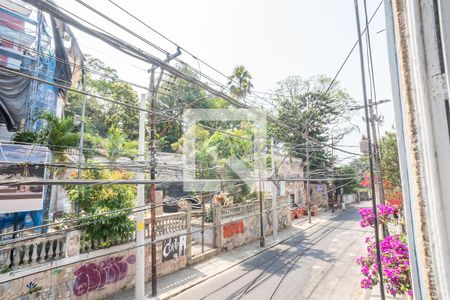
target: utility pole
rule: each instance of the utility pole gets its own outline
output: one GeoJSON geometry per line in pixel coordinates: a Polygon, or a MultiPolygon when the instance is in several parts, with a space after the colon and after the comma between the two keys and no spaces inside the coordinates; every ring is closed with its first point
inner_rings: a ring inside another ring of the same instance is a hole
{"type": "Polygon", "coordinates": [[[382,181],[381,167],[380,148],[378,142],[376,123],[378,120],[374,112],[374,105],[376,105],[377,98],[376,95],[375,78],[374,76],[372,54],[370,43],[371,43],[370,35],[369,20],[367,9],[367,0],[362,1],[364,5],[364,9],[366,24],[366,37],[368,49],[368,57],[370,69],[369,70],[369,78],[372,77],[373,99],[372,97],[368,99],[369,110],[370,116],[370,122],[372,131],[374,152],[374,159],[376,171],[376,178],[375,186],[378,193],[377,198],[380,204],[384,204],[384,195],[382,181]]]}
{"type": "Polygon", "coordinates": [[[265,247],[264,226],[263,222],[264,222],[263,212],[264,210],[264,200],[262,182],[262,176],[261,172],[263,167],[262,158],[262,153],[263,149],[262,148],[261,142],[262,141],[258,140],[257,146],[259,150],[258,153],[259,153],[258,162],[258,173],[259,181],[258,179],[259,187],[259,198],[260,222],[260,247],[265,247]]]}
{"type": "MultiPolygon", "coordinates": [[[[159,66],[151,65],[153,66],[149,69],[150,79],[149,87],[151,103],[150,108],[151,112],[150,123],[150,176],[151,180],[156,180],[156,113],[157,91],[161,82],[164,71],[162,68],[157,80],[155,78],[155,73],[159,66]]],[[[152,289],[152,296],[157,296],[157,275],[156,252],[156,184],[152,183],[150,186],[151,219],[151,267],[152,289]]],[[[163,63],[167,63],[181,54],[180,48],[178,46],[177,52],[167,57],[163,63]]]]}
{"type": "MultiPolygon", "coordinates": [[[[83,101],[81,119],[80,133],[79,148],[78,172],[77,177],[79,180],[81,177],[81,170],[82,158],[84,146],[84,140],[85,122],[86,102],[87,98],[85,94],[83,94],[83,101]]],[[[82,70],[82,91],[86,93],[86,72],[84,68],[82,70]]]]}
{"type": "MultiPolygon", "coordinates": [[[[278,224],[277,203],[277,187],[275,181],[273,181],[272,184],[272,219],[273,237],[273,241],[276,241],[278,238],[278,224]]],[[[276,173],[275,164],[274,145],[274,141],[272,137],[271,142],[271,165],[272,179],[274,179],[276,173]]]]}
{"type": "MultiPolygon", "coordinates": [[[[145,238],[144,224],[145,214],[144,210],[141,210],[136,213],[136,262],[135,289],[135,300],[143,300],[145,296],[145,247],[143,247],[145,238]]],[[[145,159],[145,112],[146,96],[144,93],[141,97],[140,107],[139,130],[138,159],[139,162],[143,163],[145,159]]],[[[140,210],[145,204],[145,186],[140,183],[137,187],[137,206],[140,210]]],[[[144,172],[137,172],[136,178],[143,180],[144,178],[144,172]]]]}
{"type": "Polygon", "coordinates": [[[308,127],[306,127],[305,134],[306,162],[306,171],[305,175],[306,183],[305,195],[305,199],[307,202],[307,206],[308,222],[311,223],[311,205],[310,188],[309,175],[310,171],[309,150],[309,146],[308,137],[309,139],[308,131],[308,127]]]}
{"type": "Polygon", "coordinates": [[[380,149],[379,147],[376,126],[377,119],[374,112],[374,107],[375,103],[369,97],[368,101],[369,105],[369,113],[370,115],[369,119],[372,133],[373,149],[375,168],[375,174],[376,172],[375,181],[375,187],[377,194],[377,198],[379,203],[383,204],[385,203],[384,199],[384,195],[382,181],[381,170],[381,166],[380,149]]]}
{"type": "MultiPolygon", "coordinates": [[[[81,177],[81,166],[83,158],[84,141],[85,121],[86,103],[87,97],[84,93],[83,96],[83,102],[82,109],[81,122],[80,131],[79,150],[78,169],[77,178],[80,179],[81,177]]],[[[86,93],[86,72],[85,68],[82,68],[82,91],[86,93]]],[[[75,209],[77,216],[79,216],[79,202],[75,203],[75,209]]]]}
{"type": "Polygon", "coordinates": [[[371,133],[369,123],[369,113],[365,75],[363,49],[361,37],[360,19],[359,15],[358,0],[354,0],[355,13],[356,19],[356,24],[358,37],[358,41],[360,60],[361,76],[363,92],[363,96],[365,108],[366,128],[369,146],[369,159],[370,171],[372,195],[372,203],[374,218],[374,226],[376,245],[376,249],[377,263],[379,279],[379,284],[381,299],[384,300],[385,296],[383,274],[381,262],[381,253],[379,235],[379,226],[376,199],[374,180],[374,172],[372,148],[371,139],[371,133]]]}
{"type": "MultiPolygon", "coordinates": [[[[156,92],[159,84],[155,82],[155,72],[156,68],[153,66],[150,70],[150,96],[151,102],[150,131],[150,176],[151,180],[156,180],[156,109],[156,98],[157,94],[156,92]]],[[[157,279],[156,250],[156,186],[153,182],[150,186],[151,219],[151,268],[152,290],[152,295],[153,297],[157,295],[157,279]]],[[[160,79],[162,76],[162,70],[160,75],[160,79]]]]}
{"type": "Polygon", "coordinates": [[[335,137],[331,136],[331,146],[332,144],[331,151],[331,185],[332,183],[331,190],[332,207],[332,211],[334,214],[335,210],[335,190],[334,171],[334,138],[335,137]]]}

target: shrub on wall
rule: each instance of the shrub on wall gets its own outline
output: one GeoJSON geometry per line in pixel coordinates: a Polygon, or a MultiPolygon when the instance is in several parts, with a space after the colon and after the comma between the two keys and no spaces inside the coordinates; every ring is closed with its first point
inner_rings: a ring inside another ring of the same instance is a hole
{"type": "MultiPolygon", "coordinates": [[[[134,230],[134,222],[130,218],[130,214],[133,207],[136,195],[136,187],[132,185],[115,185],[72,185],[66,187],[70,200],[78,204],[83,216],[93,216],[84,221],[86,232],[89,238],[96,240],[101,240],[106,241],[103,246],[107,246],[122,241],[127,241],[130,237],[134,230]],[[105,215],[98,216],[100,213],[105,215]]],[[[82,172],[82,179],[92,179],[111,180],[132,179],[132,174],[128,172],[117,170],[100,170],[86,170],[82,172]]]]}

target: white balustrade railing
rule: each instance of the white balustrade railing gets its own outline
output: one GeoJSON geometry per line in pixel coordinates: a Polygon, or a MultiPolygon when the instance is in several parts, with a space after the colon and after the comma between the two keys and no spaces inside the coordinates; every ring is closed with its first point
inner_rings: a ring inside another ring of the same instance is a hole
{"type": "MultiPolygon", "coordinates": [[[[183,212],[175,213],[166,215],[158,216],[156,218],[156,226],[157,236],[169,234],[182,231],[187,229],[187,213],[183,212]]],[[[145,222],[145,237],[147,238],[151,236],[151,219],[146,217],[145,222]]]]}
{"type": "Polygon", "coordinates": [[[30,266],[35,264],[65,257],[66,247],[66,234],[57,234],[52,236],[34,238],[30,236],[27,236],[13,240],[7,240],[0,242],[0,271],[3,271],[20,267],[30,266]]]}

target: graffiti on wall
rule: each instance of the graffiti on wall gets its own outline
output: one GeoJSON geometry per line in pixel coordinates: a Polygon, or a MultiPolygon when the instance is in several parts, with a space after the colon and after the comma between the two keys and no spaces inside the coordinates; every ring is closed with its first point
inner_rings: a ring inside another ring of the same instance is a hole
{"type": "Polygon", "coordinates": [[[125,278],[128,270],[128,264],[135,264],[136,260],[135,255],[130,255],[123,261],[124,256],[115,257],[111,257],[98,263],[91,263],[83,265],[74,272],[75,277],[73,287],[73,291],[76,296],[81,296],[92,291],[98,290],[109,284],[115,283],[125,278]]]}
{"type": "Polygon", "coordinates": [[[244,224],[243,220],[239,220],[239,221],[223,225],[223,236],[224,238],[228,238],[238,234],[243,234],[244,232],[244,224]]]}
{"type": "Polygon", "coordinates": [[[163,241],[162,258],[162,262],[167,261],[186,255],[186,236],[178,236],[180,237],[170,238],[163,241]]]}

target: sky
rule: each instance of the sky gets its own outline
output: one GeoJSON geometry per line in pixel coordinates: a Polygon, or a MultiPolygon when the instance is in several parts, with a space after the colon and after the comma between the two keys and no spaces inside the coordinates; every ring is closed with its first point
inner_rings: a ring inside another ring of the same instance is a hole
{"type": "MultiPolygon", "coordinates": [[[[277,82],[291,75],[299,75],[305,78],[319,74],[324,74],[333,77],[357,39],[354,4],[353,0],[199,0],[146,1],[130,0],[113,0],[149,25],[180,45],[199,58],[226,74],[230,74],[234,66],[241,64],[245,66],[253,76],[254,89],[258,91],[269,92],[274,90],[277,82]]],[[[78,41],[83,51],[99,58],[118,71],[120,78],[146,86],[149,79],[147,72],[149,65],[128,57],[97,40],[74,29],[78,41]]],[[[383,4],[370,25],[377,99],[391,99],[391,91],[386,40],[383,4]]],[[[87,1],[94,7],[169,52],[176,52],[175,46],[127,16],[107,0],[87,1]]],[[[58,0],[57,4],[73,13],[161,58],[165,58],[165,55],[119,29],[83,7],[74,0],[58,0]]],[[[363,100],[358,48],[355,50],[337,79],[356,102],[361,104],[363,100]]],[[[360,128],[347,137],[339,144],[351,146],[347,150],[359,152],[358,143],[366,129],[362,118],[364,111],[359,109],[352,118],[352,123],[360,128]]],[[[392,102],[380,105],[379,113],[384,116],[384,123],[380,129],[382,133],[386,130],[392,130],[394,123],[393,106],[392,102]]],[[[225,83],[225,79],[200,64],[202,71],[225,83]]],[[[380,2],[376,0],[367,0],[369,17],[380,2]]],[[[184,53],[181,58],[193,66],[198,68],[198,62],[189,55],[184,53]]],[[[365,22],[363,13],[361,9],[361,23],[365,22]]],[[[340,153],[341,158],[348,155],[340,153]]],[[[363,1],[359,0],[361,8],[363,1]]]]}

